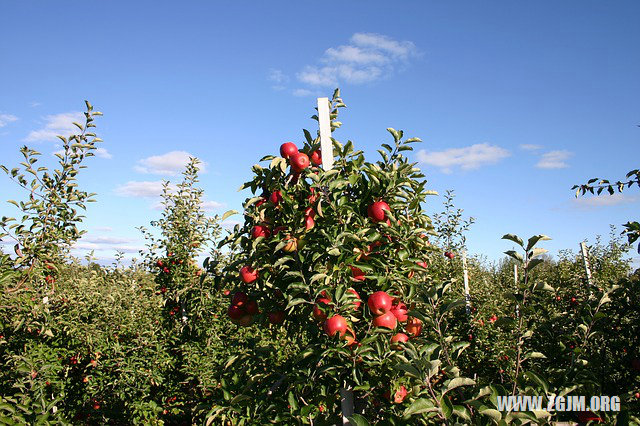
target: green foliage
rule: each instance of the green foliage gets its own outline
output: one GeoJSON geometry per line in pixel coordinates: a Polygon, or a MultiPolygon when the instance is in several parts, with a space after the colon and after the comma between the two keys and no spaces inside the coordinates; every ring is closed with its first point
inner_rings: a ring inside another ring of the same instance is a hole
{"type": "MultiPolygon", "coordinates": [[[[405,139],[402,130],[387,129],[392,139],[379,150],[380,159],[369,163],[353,143],[333,140],[334,168],[328,171],[314,165],[300,172],[291,171],[285,158],[268,154],[253,168],[254,178],[242,186],[253,193],[244,202],[244,222],[223,236],[219,222],[235,212],[211,218],[204,213],[198,181],[198,160],[191,159],[179,184],[164,183],[162,217],[141,229],[148,242],[143,264],[101,266],[91,262],[85,266],[68,255],[68,246],[80,236],[78,208],[91,197],[75,187],[74,178],[98,141],[88,130],[94,114],[88,104],[87,124],[67,143],[58,173],[30,168],[37,153],[26,149],[24,171],[13,176],[19,185],[42,195],[42,201],[17,203],[25,215],[21,222],[4,219],[4,228],[20,241],[15,256],[0,253],[0,424],[341,424],[343,396],[353,395],[354,405],[348,421],[355,425],[380,424],[540,424],[580,420],[574,412],[499,412],[497,396],[541,395],[545,403],[555,395],[620,395],[622,412],[596,413],[607,424],[639,423],[640,343],[640,275],[630,273],[629,247],[614,232],[608,245],[598,240],[589,247],[594,285],[589,287],[580,255],[565,249],[555,261],[543,250],[544,234],[525,239],[513,234],[504,235],[508,256],[493,265],[476,256],[467,259],[471,298],[468,313],[465,309],[461,256],[443,257],[443,251],[459,254],[465,247],[465,234],[474,219],[464,220],[451,191],[444,196],[445,211],[432,219],[422,210],[431,192],[420,170],[403,155],[419,138],[405,139]],[[405,303],[408,322],[400,321],[394,330],[377,327],[367,299],[378,290],[393,296],[395,310],[405,303]],[[240,291],[257,307],[239,319],[229,319],[230,299],[240,291]],[[343,316],[349,328],[344,335],[328,336],[322,316],[343,316]],[[381,220],[370,218],[369,206],[382,200],[390,206],[381,220]],[[406,343],[389,341],[398,331],[409,335],[406,343]],[[25,173],[39,176],[43,183],[25,181],[25,173]],[[271,231],[263,236],[252,234],[256,226],[271,231]],[[208,256],[199,268],[196,260],[207,251],[208,256]],[[250,276],[238,276],[245,265],[250,276]]],[[[336,90],[331,101],[331,129],[339,129],[338,111],[345,106],[336,90]]],[[[309,154],[319,148],[319,139],[305,129],[301,151],[309,154]]]]}

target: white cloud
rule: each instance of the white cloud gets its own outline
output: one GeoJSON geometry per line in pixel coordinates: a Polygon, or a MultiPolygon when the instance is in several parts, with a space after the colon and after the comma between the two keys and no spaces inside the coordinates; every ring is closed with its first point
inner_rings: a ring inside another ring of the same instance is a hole
{"type": "Polygon", "coordinates": [[[17,119],[19,118],[14,115],[10,114],[0,114],[0,128],[5,126],[10,123],[19,120],[17,119]]]}
{"type": "Polygon", "coordinates": [[[604,193],[599,196],[589,196],[572,199],[574,205],[581,208],[588,209],[624,204],[633,203],[638,201],[638,197],[628,195],[621,193],[616,193],[610,196],[608,193],[604,193]]]}
{"type": "Polygon", "coordinates": [[[207,200],[203,201],[202,206],[205,211],[210,211],[215,210],[221,208],[225,206],[225,205],[226,204],[211,200],[207,200]]]}
{"type": "Polygon", "coordinates": [[[532,144],[521,144],[519,147],[520,149],[528,151],[534,151],[544,148],[540,145],[532,144]]]}
{"type": "Polygon", "coordinates": [[[109,153],[106,149],[102,148],[97,148],[95,151],[95,155],[98,157],[106,159],[110,159],[113,158],[112,154],[109,153]]]}
{"type": "Polygon", "coordinates": [[[158,197],[162,194],[163,188],[163,181],[130,181],[125,184],[118,186],[114,191],[117,195],[125,197],[148,198],[158,197]]]}
{"type": "Polygon", "coordinates": [[[106,226],[99,226],[101,227],[97,227],[93,228],[97,231],[102,232],[113,232],[113,228],[106,226]]]}
{"type": "Polygon", "coordinates": [[[54,141],[58,140],[56,136],[60,135],[65,137],[73,134],[77,134],[79,130],[76,126],[71,123],[76,122],[83,125],[86,116],[81,112],[68,112],[54,115],[49,115],[44,118],[45,124],[42,129],[31,131],[24,140],[28,142],[45,141],[54,141]]]}
{"type": "Polygon", "coordinates": [[[357,33],[352,36],[351,41],[354,44],[363,47],[383,51],[395,58],[406,59],[417,54],[417,50],[414,43],[409,41],[397,41],[387,36],[374,33],[357,33]]]}
{"type": "Polygon", "coordinates": [[[221,221],[221,226],[226,229],[231,230],[237,225],[242,225],[242,222],[238,220],[232,220],[228,219],[222,222],[221,221]]]}
{"type": "Polygon", "coordinates": [[[541,158],[536,165],[536,167],[546,169],[554,169],[565,168],[569,166],[565,161],[573,155],[572,152],[564,150],[555,150],[543,154],[541,158]]]}
{"type": "Polygon", "coordinates": [[[145,248],[142,243],[135,239],[124,237],[119,237],[99,235],[85,234],[79,241],[74,244],[72,248],[76,250],[114,251],[121,251],[127,253],[136,253],[145,248]]]}
{"type": "Polygon", "coordinates": [[[34,101],[30,103],[30,106],[33,107],[37,107],[42,105],[42,103],[35,101],[34,101]]]}
{"type": "Polygon", "coordinates": [[[311,86],[330,87],[337,86],[342,82],[361,84],[375,81],[393,74],[398,66],[404,64],[412,57],[418,55],[418,51],[413,43],[409,41],[398,41],[384,35],[369,33],[356,33],[351,38],[349,44],[328,48],[319,60],[323,65],[307,65],[297,75],[298,80],[311,86]]]}
{"type": "Polygon", "coordinates": [[[451,173],[454,167],[459,167],[464,170],[469,170],[478,168],[484,165],[494,164],[507,157],[510,156],[510,152],[498,146],[484,143],[461,148],[452,148],[447,150],[435,152],[428,152],[424,150],[418,151],[417,156],[419,162],[438,167],[445,173],[451,173]]]}
{"type": "Polygon", "coordinates": [[[289,77],[280,70],[276,69],[270,69],[269,72],[268,79],[274,83],[271,87],[275,90],[284,90],[286,87],[286,85],[289,81],[289,77]]]}
{"type": "MultiPolygon", "coordinates": [[[[138,164],[133,168],[138,172],[148,174],[152,174],[169,175],[173,176],[178,174],[183,171],[193,155],[185,151],[172,151],[162,155],[152,156],[138,161],[138,164]]],[[[206,163],[201,163],[198,165],[200,172],[206,172],[206,163]]]]}
{"type": "Polygon", "coordinates": [[[306,89],[298,88],[300,89],[295,89],[292,93],[294,96],[299,97],[303,97],[313,95],[314,93],[313,91],[306,89]]]}

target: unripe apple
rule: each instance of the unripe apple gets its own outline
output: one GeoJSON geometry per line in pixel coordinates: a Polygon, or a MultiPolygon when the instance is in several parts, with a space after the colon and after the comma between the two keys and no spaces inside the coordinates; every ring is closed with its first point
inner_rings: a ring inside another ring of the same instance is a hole
{"type": "Polygon", "coordinates": [[[397,343],[405,343],[409,341],[409,336],[403,333],[397,333],[390,339],[391,347],[396,350],[401,350],[403,346],[397,343]]]}
{"type": "Polygon", "coordinates": [[[385,211],[390,211],[390,207],[386,202],[382,201],[378,201],[371,204],[367,209],[368,215],[372,220],[374,222],[380,222],[385,220],[386,216],[385,211]]]}
{"type": "Polygon", "coordinates": [[[289,157],[289,160],[292,170],[299,173],[306,169],[310,165],[310,161],[308,156],[304,153],[299,152],[289,157]]]}
{"type": "Polygon", "coordinates": [[[282,144],[280,148],[280,153],[283,158],[287,159],[291,156],[298,153],[298,149],[296,145],[292,142],[287,142],[283,144],[282,144]]]}
{"type": "Polygon", "coordinates": [[[314,306],[312,314],[314,318],[318,321],[325,321],[327,318],[327,314],[325,314],[322,310],[320,306],[321,303],[325,305],[324,307],[325,311],[326,311],[328,307],[331,302],[328,298],[320,298],[316,300],[316,304],[314,306]]]}
{"type": "Polygon", "coordinates": [[[256,281],[258,277],[258,270],[254,269],[249,266],[243,266],[240,270],[240,277],[243,282],[247,284],[248,284],[252,283],[256,281]]]}
{"type": "Polygon", "coordinates": [[[335,315],[326,320],[323,327],[326,334],[331,337],[335,336],[337,333],[341,337],[343,337],[347,330],[348,326],[347,322],[345,318],[339,315],[335,315]]]}
{"type": "Polygon", "coordinates": [[[298,248],[298,242],[297,238],[293,237],[288,237],[287,239],[288,243],[284,246],[282,250],[288,253],[295,252],[298,248]]]}
{"type": "Polygon", "coordinates": [[[413,337],[417,337],[421,334],[422,326],[422,322],[417,318],[412,317],[408,319],[405,329],[408,334],[413,337]]]}
{"type": "Polygon", "coordinates": [[[373,315],[378,316],[390,312],[393,305],[393,298],[383,291],[377,291],[369,296],[367,303],[373,315]]]}
{"type": "Polygon", "coordinates": [[[397,325],[397,320],[395,316],[390,312],[388,312],[381,315],[377,316],[373,319],[373,325],[376,327],[381,327],[391,329],[395,329],[397,325]]]}
{"type": "Polygon", "coordinates": [[[270,230],[265,226],[261,225],[257,225],[253,227],[252,234],[252,238],[255,239],[262,237],[268,238],[270,235],[270,230]]]}
{"type": "Polygon", "coordinates": [[[322,159],[321,152],[320,150],[316,150],[312,152],[310,156],[310,159],[313,164],[317,166],[322,164],[322,159]]]}
{"type": "Polygon", "coordinates": [[[281,191],[277,190],[275,191],[273,191],[269,198],[270,202],[276,206],[280,205],[279,204],[283,199],[281,191]]]}

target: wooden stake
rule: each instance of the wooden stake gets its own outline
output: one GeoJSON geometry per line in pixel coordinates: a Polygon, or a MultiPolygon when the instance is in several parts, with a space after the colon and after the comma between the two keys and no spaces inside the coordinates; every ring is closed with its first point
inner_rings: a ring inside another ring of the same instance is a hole
{"type": "Polygon", "coordinates": [[[462,252],[463,272],[464,286],[466,306],[466,311],[467,315],[471,315],[470,297],[468,277],[467,263],[466,258],[466,250],[463,250],[462,252]]]}
{"type": "Polygon", "coordinates": [[[333,155],[333,147],[331,139],[331,132],[329,99],[325,97],[326,98],[317,98],[318,112],[319,126],[322,160],[322,166],[324,170],[332,170],[334,158],[333,155]]]}
{"type": "Polygon", "coordinates": [[[588,250],[586,244],[583,242],[581,242],[580,245],[586,274],[589,287],[593,287],[592,278],[588,256],[588,250]]]}

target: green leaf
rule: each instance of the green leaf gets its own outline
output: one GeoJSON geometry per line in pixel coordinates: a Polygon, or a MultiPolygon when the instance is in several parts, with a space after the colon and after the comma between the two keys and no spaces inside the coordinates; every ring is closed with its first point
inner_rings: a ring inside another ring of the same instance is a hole
{"type": "Polygon", "coordinates": [[[408,417],[413,415],[422,414],[427,412],[436,411],[437,409],[432,401],[424,398],[419,398],[412,403],[404,412],[404,417],[408,417]]]}
{"type": "Polygon", "coordinates": [[[514,234],[507,234],[503,235],[502,239],[505,239],[510,240],[516,243],[522,247],[523,247],[523,240],[514,234]]]}
{"type": "Polygon", "coordinates": [[[357,413],[350,416],[347,418],[350,424],[354,426],[369,426],[370,424],[366,419],[365,417],[357,413]]]}
{"type": "Polygon", "coordinates": [[[443,395],[440,400],[441,408],[443,414],[445,418],[450,418],[452,414],[453,410],[453,406],[449,398],[445,395],[443,395]]]}
{"type": "Polygon", "coordinates": [[[448,385],[447,388],[444,393],[446,393],[458,387],[463,386],[468,386],[475,385],[476,383],[473,379],[461,377],[459,377],[451,380],[448,385]]]}
{"type": "Polygon", "coordinates": [[[540,241],[552,240],[551,239],[551,238],[545,235],[540,234],[540,235],[533,236],[528,239],[528,243],[526,249],[528,251],[529,251],[540,241]]]}
{"type": "Polygon", "coordinates": [[[227,219],[229,217],[235,214],[237,214],[239,213],[235,210],[230,210],[226,212],[225,212],[221,218],[220,220],[223,221],[227,219]]]}
{"type": "Polygon", "coordinates": [[[524,372],[524,376],[528,378],[532,381],[537,384],[544,389],[545,394],[548,394],[549,390],[549,385],[547,381],[542,377],[536,373],[532,371],[526,371],[528,372],[524,372]]]}
{"type": "Polygon", "coordinates": [[[509,251],[505,251],[504,253],[513,258],[521,262],[524,262],[524,260],[523,256],[519,253],[513,250],[507,250],[509,251]]]}
{"type": "Polygon", "coordinates": [[[496,421],[499,421],[502,417],[501,413],[498,410],[490,408],[483,408],[485,409],[480,409],[479,412],[480,414],[491,418],[492,419],[496,421]]]}

